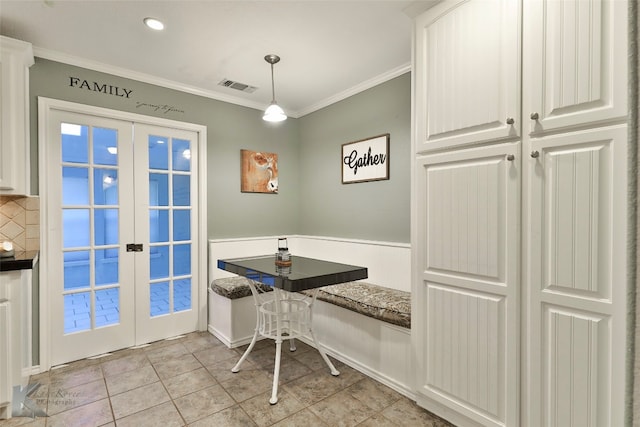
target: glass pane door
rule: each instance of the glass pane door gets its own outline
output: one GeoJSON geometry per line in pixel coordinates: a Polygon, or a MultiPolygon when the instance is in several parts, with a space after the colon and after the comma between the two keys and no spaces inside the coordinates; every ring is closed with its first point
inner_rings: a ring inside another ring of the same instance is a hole
{"type": "Polygon", "coordinates": [[[197,297],[193,275],[195,262],[192,252],[196,239],[192,232],[192,225],[197,202],[194,164],[196,133],[139,124],[136,128],[136,152],[142,154],[137,158],[136,181],[148,183],[146,187],[139,184],[136,188],[136,230],[137,240],[146,242],[148,246],[148,268],[140,267],[137,276],[138,282],[148,284],[137,288],[137,298],[145,304],[139,307],[137,315],[138,337],[140,342],[153,341],[163,335],[176,335],[197,329],[197,306],[193,300],[197,297]]]}
{"type": "Polygon", "coordinates": [[[46,289],[51,322],[51,366],[158,340],[197,330],[200,308],[196,284],[199,278],[196,249],[199,244],[197,229],[198,198],[197,193],[197,132],[143,124],[132,121],[112,119],[50,108],[47,117],[47,180],[40,194],[45,194],[48,219],[46,246],[42,256],[47,259],[41,287],[46,289]]]}
{"type": "Polygon", "coordinates": [[[50,255],[60,272],[59,280],[52,280],[54,314],[52,362],[56,364],[133,345],[134,339],[133,259],[122,251],[127,238],[133,236],[133,222],[125,220],[132,217],[132,196],[125,190],[132,182],[130,153],[132,133],[132,123],[69,113],[57,112],[51,127],[58,145],[54,150],[57,167],[51,172],[52,190],[57,188],[59,197],[52,197],[52,214],[59,216],[59,249],[50,255]]]}

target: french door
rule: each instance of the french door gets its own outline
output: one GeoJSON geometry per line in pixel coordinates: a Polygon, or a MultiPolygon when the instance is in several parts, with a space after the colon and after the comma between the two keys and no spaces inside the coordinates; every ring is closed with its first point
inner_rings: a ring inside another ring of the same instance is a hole
{"type": "Polygon", "coordinates": [[[198,329],[200,308],[199,291],[199,231],[198,142],[201,135],[195,130],[52,108],[48,111],[46,127],[46,184],[41,193],[46,192],[47,227],[45,272],[41,286],[47,289],[50,326],[50,366],[166,338],[198,329]]]}

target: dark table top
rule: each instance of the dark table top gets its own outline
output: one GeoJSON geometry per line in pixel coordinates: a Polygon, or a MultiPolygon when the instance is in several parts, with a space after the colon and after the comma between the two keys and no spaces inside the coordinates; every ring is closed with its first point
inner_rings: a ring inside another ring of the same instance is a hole
{"type": "Polygon", "coordinates": [[[264,255],[266,256],[249,257],[218,260],[218,268],[291,292],[295,292],[340,283],[368,278],[368,268],[297,256],[291,256],[292,266],[283,268],[275,266],[275,255],[264,255]]]}

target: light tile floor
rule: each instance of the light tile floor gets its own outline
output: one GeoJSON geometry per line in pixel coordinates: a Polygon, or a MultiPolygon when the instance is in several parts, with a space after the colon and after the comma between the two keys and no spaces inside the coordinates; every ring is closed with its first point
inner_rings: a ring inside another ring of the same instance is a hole
{"type": "Polygon", "coordinates": [[[245,348],[229,349],[207,332],[194,332],[182,338],[157,342],[143,348],[122,350],[100,359],[79,361],[32,377],[30,382],[42,384],[32,397],[49,416],[35,419],[23,417],[0,422],[1,427],[24,425],[29,427],[146,426],[280,426],[304,427],[327,426],[419,426],[450,427],[449,423],[420,408],[409,399],[340,362],[334,361],[341,374],[333,377],[315,349],[298,341],[296,352],[288,352],[288,346],[283,346],[279,396],[279,402],[273,406],[268,403],[271,391],[275,347],[272,340],[259,341],[239,373],[233,374],[231,370],[245,348]]]}

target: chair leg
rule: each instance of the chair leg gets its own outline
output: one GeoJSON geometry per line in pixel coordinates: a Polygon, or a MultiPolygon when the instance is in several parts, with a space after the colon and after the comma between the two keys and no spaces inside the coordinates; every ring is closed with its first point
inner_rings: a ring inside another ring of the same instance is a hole
{"type": "Polygon", "coordinates": [[[259,334],[258,326],[256,326],[252,340],[249,346],[240,359],[232,369],[232,373],[237,373],[240,369],[240,367],[252,350],[257,340],[258,332],[259,334]]]}
{"type": "Polygon", "coordinates": [[[327,365],[330,369],[331,374],[334,376],[338,376],[340,373],[335,367],[324,351],[321,346],[318,342],[312,329],[309,330],[310,333],[316,348],[327,365]]]}

